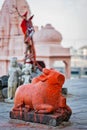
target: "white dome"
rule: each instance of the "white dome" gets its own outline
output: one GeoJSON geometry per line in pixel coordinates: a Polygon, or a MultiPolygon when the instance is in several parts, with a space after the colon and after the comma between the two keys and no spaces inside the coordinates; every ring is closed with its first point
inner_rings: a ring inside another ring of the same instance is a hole
{"type": "Polygon", "coordinates": [[[51,26],[51,24],[47,24],[46,26],[41,28],[41,30],[35,32],[34,36],[33,39],[34,37],[34,42],[42,42],[47,43],[45,42],[53,43],[51,42],[56,43],[61,43],[62,39],[62,35],[51,26]]]}

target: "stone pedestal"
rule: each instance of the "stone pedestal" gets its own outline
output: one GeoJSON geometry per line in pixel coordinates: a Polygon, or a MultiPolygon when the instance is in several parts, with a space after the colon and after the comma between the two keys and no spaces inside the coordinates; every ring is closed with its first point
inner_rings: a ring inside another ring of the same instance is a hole
{"type": "Polygon", "coordinates": [[[71,115],[71,112],[66,109],[62,108],[60,112],[59,110],[58,114],[57,112],[52,114],[38,114],[33,111],[28,112],[24,112],[23,110],[23,112],[17,111],[10,111],[10,118],[15,119],[17,119],[29,122],[37,123],[49,125],[53,126],[57,126],[61,124],[63,121],[66,122],[68,121],[71,115]]]}

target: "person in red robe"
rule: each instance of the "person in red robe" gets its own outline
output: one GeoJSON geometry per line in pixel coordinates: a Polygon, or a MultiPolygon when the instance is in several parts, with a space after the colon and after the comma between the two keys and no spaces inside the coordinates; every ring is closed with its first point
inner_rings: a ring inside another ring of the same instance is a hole
{"type": "Polygon", "coordinates": [[[29,20],[28,18],[27,20],[27,12],[25,12],[23,16],[22,14],[23,21],[22,19],[21,26],[24,36],[24,41],[26,45],[25,58],[25,62],[26,64],[26,60],[29,59],[31,60],[29,61],[33,64],[36,64],[36,55],[33,41],[34,28],[32,23],[32,19],[34,15],[30,16],[29,20]]]}
{"type": "Polygon", "coordinates": [[[27,20],[27,12],[24,13],[24,15],[22,17],[23,19],[21,23],[21,27],[24,34],[27,39],[25,39],[25,43],[28,42],[29,40],[31,40],[32,37],[34,33],[34,28],[33,27],[32,21],[31,21],[34,15],[31,16],[30,18],[27,20]],[[27,40],[28,40],[28,41],[27,40]]]}

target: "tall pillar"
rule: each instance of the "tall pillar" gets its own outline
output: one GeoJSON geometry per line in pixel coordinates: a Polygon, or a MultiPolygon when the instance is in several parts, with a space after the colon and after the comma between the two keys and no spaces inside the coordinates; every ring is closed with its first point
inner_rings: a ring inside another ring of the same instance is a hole
{"type": "Polygon", "coordinates": [[[65,65],[65,73],[66,79],[69,79],[71,75],[71,63],[69,58],[68,60],[66,60],[64,61],[65,65]]]}

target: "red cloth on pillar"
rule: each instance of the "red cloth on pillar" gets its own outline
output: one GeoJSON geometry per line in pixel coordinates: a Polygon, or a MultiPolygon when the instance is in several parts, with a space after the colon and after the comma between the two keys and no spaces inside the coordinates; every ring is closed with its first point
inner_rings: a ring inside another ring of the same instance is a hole
{"type": "Polygon", "coordinates": [[[25,19],[24,18],[21,24],[21,27],[24,34],[26,34],[27,26],[27,20],[25,19]]]}

